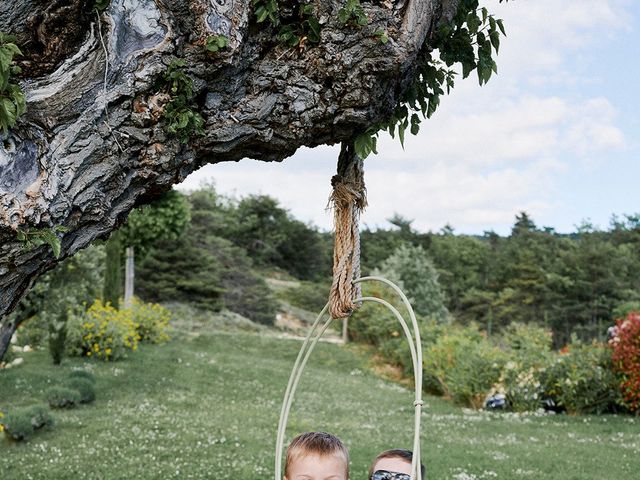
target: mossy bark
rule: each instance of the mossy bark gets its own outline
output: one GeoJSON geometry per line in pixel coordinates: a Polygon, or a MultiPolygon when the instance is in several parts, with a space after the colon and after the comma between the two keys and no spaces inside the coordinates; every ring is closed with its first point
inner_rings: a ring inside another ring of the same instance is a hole
{"type": "Polygon", "coordinates": [[[152,200],[204,164],[239,160],[245,157],[267,161],[280,161],[294,153],[299,147],[338,143],[387,118],[416,74],[416,58],[427,50],[437,23],[451,18],[459,0],[396,0],[363,2],[369,24],[361,29],[339,24],[337,13],[344,3],[340,0],[316,0],[313,7],[322,26],[320,43],[300,49],[280,45],[275,39],[277,31],[263,23],[256,24],[251,0],[216,2],[201,0],[112,0],[105,11],[97,14],[86,0],[17,0],[0,3],[0,31],[17,35],[26,55],[20,60],[24,73],[20,83],[27,96],[27,112],[0,145],[0,328],[5,328],[2,318],[12,311],[38,277],[59,261],[116,229],[135,206],[152,200]],[[205,121],[205,135],[193,137],[186,145],[165,132],[162,115],[166,99],[158,95],[157,80],[175,57],[186,60],[186,72],[193,80],[196,106],[205,121]],[[62,251],[58,260],[46,245],[28,251],[17,238],[17,229],[56,227],[61,224],[69,229],[61,237],[62,251]],[[215,34],[229,37],[228,47],[212,55],[203,47],[207,37],[215,34]],[[374,32],[382,28],[390,39],[385,45],[377,41],[374,32]]]}

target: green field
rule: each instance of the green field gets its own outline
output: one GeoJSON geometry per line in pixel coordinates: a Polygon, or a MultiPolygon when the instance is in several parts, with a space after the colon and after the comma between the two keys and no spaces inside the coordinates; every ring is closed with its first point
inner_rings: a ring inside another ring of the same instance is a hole
{"type": "MultiPolygon", "coordinates": [[[[8,410],[16,406],[40,401],[48,387],[64,380],[71,369],[84,366],[94,372],[97,379],[97,402],[68,411],[55,411],[56,426],[21,444],[0,440],[0,479],[63,479],[206,478],[243,480],[272,478],[274,441],[282,396],[300,341],[280,339],[269,333],[218,333],[182,336],[162,346],[144,346],[126,360],[111,364],[67,358],[61,367],[52,366],[45,351],[25,354],[25,364],[0,373],[0,409],[8,410]]],[[[495,414],[462,410],[441,399],[428,397],[423,422],[423,456],[430,479],[508,479],[521,478],[577,480],[637,479],[640,471],[640,418],[624,416],[579,417],[495,414]]],[[[380,450],[395,447],[410,447],[412,432],[412,394],[407,389],[371,374],[369,357],[358,348],[320,344],[300,385],[289,426],[289,436],[311,429],[326,430],[340,435],[351,451],[351,478],[365,480],[369,462],[380,450]]]]}

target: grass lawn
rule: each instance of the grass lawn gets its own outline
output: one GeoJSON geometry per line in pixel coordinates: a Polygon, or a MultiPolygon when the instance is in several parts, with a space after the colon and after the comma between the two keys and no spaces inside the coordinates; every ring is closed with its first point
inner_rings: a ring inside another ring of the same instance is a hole
{"type": "MultiPolygon", "coordinates": [[[[19,445],[0,438],[0,479],[76,479],[199,478],[245,480],[272,478],[274,442],[282,395],[300,343],[263,334],[223,332],[181,337],[161,346],[144,346],[126,360],[110,364],[66,358],[61,367],[52,367],[46,352],[24,354],[25,364],[0,373],[0,410],[40,402],[47,388],[63,381],[72,368],[86,367],[97,377],[97,400],[93,404],[66,411],[55,411],[56,426],[19,445]]],[[[423,456],[430,479],[507,479],[620,480],[640,478],[640,418],[620,416],[583,417],[494,414],[462,410],[438,398],[428,397],[423,420],[423,456]]],[[[408,390],[371,374],[367,356],[351,348],[320,344],[300,385],[289,426],[289,436],[311,429],[333,431],[345,441],[351,451],[351,478],[364,480],[370,460],[383,448],[410,447],[412,432],[412,395],[408,390]]]]}

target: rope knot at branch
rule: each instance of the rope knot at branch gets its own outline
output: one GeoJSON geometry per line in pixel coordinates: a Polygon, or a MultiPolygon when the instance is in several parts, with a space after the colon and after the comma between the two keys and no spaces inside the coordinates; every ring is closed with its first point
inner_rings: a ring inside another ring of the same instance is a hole
{"type": "Polygon", "coordinates": [[[364,177],[363,162],[356,154],[353,142],[343,142],[338,163],[338,173],[332,177],[331,181],[333,189],[328,205],[334,209],[335,240],[333,266],[333,281],[330,296],[330,315],[334,318],[346,318],[358,307],[354,300],[361,296],[361,288],[358,284],[354,285],[353,281],[360,277],[360,247],[359,224],[360,214],[367,205],[364,177]]]}

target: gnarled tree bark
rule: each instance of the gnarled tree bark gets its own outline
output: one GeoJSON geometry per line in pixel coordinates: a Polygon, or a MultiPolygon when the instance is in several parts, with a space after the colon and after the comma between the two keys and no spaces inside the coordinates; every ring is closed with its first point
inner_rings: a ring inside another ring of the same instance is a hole
{"type": "Polygon", "coordinates": [[[299,147],[339,143],[388,116],[415,74],[415,61],[421,50],[429,48],[429,38],[438,22],[452,17],[459,0],[398,0],[362,1],[370,23],[364,29],[341,25],[336,15],[344,0],[318,0],[314,1],[322,27],[321,43],[300,48],[288,48],[275,41],[275,32],[265,24],[256,24],[250,0],[112,0],[107,10],[99,14],[91,9],[92,0],[18,0],[0,3],[0,31],[16,35],[24,53],[22,86],[27,96],[27,112],[0,146],[0,338],[10,335],[17,326],[5,320],[39,275],[57,263],[49,246],[27,249],[16,237],[18,229],[65,227],[69,230],[61,235],[61,260],[115,229],[133,207],[154,198],[204,164],[238,160],[244,157],[277,162],[293,154],[299,147]],[[206,122],[206,133],[184,145],[164,132],[155,82],[174,58],[185,58],[187,73],[193,78],[198,108],[206,122]],[[224,34],[230,39],[228,48],[210,55],[202,47],[207,35],[224,34]],[[378,28],[386,31],[390,41],[383,45],[372,35],[378,28]]]}

